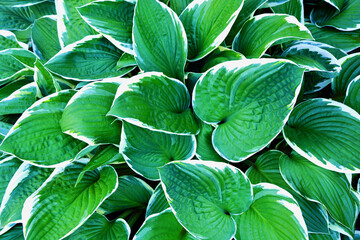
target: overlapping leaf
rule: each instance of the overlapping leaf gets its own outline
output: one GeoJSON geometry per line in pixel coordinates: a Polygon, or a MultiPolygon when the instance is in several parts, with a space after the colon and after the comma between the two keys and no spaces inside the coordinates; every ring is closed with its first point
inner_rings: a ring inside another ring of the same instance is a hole
{"type": "Polygon", "coordinates": [[[165,194],[161,185],[161,182],[155,189],[153,193],[148,202],[146,211],[145,218],[146,218],[153,214],[159,213],[166,209],[170,207],[168,202],[167,201],[165,194]]]}
{"type": "Polygon", "coordinates": [[[360,76],[358,76],[350,82],[350,83],[347,90],[346,95],[344,102],[346,105],[352,108],[359,113],[360,113],[360,76]]]}

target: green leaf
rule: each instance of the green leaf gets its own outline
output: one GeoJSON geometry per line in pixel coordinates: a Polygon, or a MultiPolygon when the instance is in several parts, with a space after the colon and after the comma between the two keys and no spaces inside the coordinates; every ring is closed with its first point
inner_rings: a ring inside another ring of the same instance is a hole
{"type": "Polygon", "coordinates": [[[184,68],[187,56],[187,40],[184,28],[176,13],[164,4],[154,0],[138,0],[135,10],[133,34],[135,58],[138,63],[140,68],[146,72],[149,71],[155,71],[162,72],[167,76],[183,80],[184,76],[184,68]]]}
{"type": "Polygon", "coordinates": [[[17,48],[19,49],[8,49],[1,51],[0,52],[2,54],[9,55],[29,68],[32,69],[37,59],[35,55],[32,52],[25,49],[21,49],[17,48]]]}
{"type": "Polygon", "coordinates": [[[122,132],[120,147],[120,151],[123,155],[128,165],[136,172],[148,179],[153,180],[159,180],[158,168],[174,160],[186,160],[190,159],[194,156],[196,147],[195,136],[191,135],[189,136],[170,134],[150,130],[136,126],[126,122],[124,122],[122,132]]]}
{"type": "Polygon", "coordinates": [[[13,227],[8,231],[0,236],[0,240],[22,240],[24,239],[23,232],[23,228],[20,224],[13,227]]]}
{"type": "Polygon", "coordinates": [[[63,113],[60,124],[63,132],[92,145],[107,143],[119,144],[121,131],[121,122],[111,116],[105,116],[110,109],[114,99],[118,87],[120,86],[121,82],[114,80],[116,81],[98,82],[91,83],[85,86],[72,97],[66,106],[63,113]]]}
{"type": "Polygon", "coordinates": [[[360,29],[360,11],[359,13],[360,5],[360,0],[354,0],[348,1],[344,1],[340,9],[335,9],[322,6],[313,9],[310,15],[311,22],[319,26],[319,27],[330,26],[343,31],[352,31],[360,29]]]}
{"type": "Polygon", "coordinates": [[[1,86],[0,91],[0,100],[1,100],[11,95],[12,93],[20,88],[25,85],[32,82],[33,81],[29,81],[26,79],[23,80],[11,81],[6,85],[1,86]]]}
{"type": "Polygon", "coordinates": [[[47,61],[51,58],[57,53],[61,50],[60,42],[58,37],[56,16],[45,16],[35,20],[34,24],[32,28],[31,35],[32,44],[34,52],[38,57],[46,61],[47,61]]]}
{"type": "Polygon", "coordinates": [[[95,30],[100,33],[112,43],[117,47],[123,51],[128,53],[133,54],[132,37],[132,32],[133,22],[135,3],[129,0],[121,0],[114,2],[107,1],[99,2],[93,2],[81,7],[76,8],[84,20],[95,30]]]}
{"type": "Polygon", "coordinates": [[[171,210],[170,208],[159,213],[152,215],[148,217],[135,235],[134,240],[161,240],[165,239],[180,240],[186,240],[197,239],[188,232],[184,228],[177,220],[171,210]]]}
{"type": "Polygon", "coordinates": [[[347,90],[346,95],[344,102],[346,105],[352,108],[359,113],[360,113],[360,76],[358,76],[350,82],[350,83],[347,90]]]}
{"type": "Polygon", "coordinates": [[[9,54],[7,50],[3,50],[1,51],[0,52],[0,81],[11,79],[21,75],[26,75],[26,74],[30,75],[31,71],[27,67],[26,65],[22,63],[13,56],[9,54]]]}
{"type": "Polygon", "coordinates": [[[233,44],[233,49],[243,54],[249,58],[257,58],[261,57],[272,44],[279,40],[286,41],[290,41],[300,39],[312,39],[311,32],[293,16],[285,14],[262,14],[254,17],[247,21],[243,26],[241,30],[235,38],[233,44]]]}
{"type": "Polygon", "coordinates": [[[55,1],[58,21],[57,20],[58,34],[59,38],[61,47],[63,48],[68,45],[75,42],[80,40],[89,35],[96,34],[96,31],[89,26],[81,17],[78,11],[77,12],[77,7],[84,5],[93,1],[93,0],[63,0],[59,1],[55,1]]]}
{"type": "Polygon", "coordinates": [[[261,8],[269,8],[274,7],[285,4],[286,3],[290,1],[288,0],[267,0],[266,3],[261,6],[261,8]]]}
{"type": "Polygon", "coordinates": [[[99,210],[107,214],[114,212],[119,211],[130,209],[145,210],[148,202],[154,190],[146,183],[142,180],[133,176],[122,176],[118,178],[118,186],[115,192],[107,199],[103,203],[100,207],[99,210]]]}
{"type": "Polygon", "coordinates": [[[59,122],[66,104],[75,93],[73,90],[65,90],[45,97],[38,101],[23,113],[23,114],[14,125],[4,140],[0,148],[0,150],[10,153],[22,159],[41,166],[52,166],[74,158],[79,151],[85,146],[85,143],[75,139],[66,134],[62,133],[59,122]]]}
{"type": "Polygon", "coordinates": [[[10,223],[21,222],[22,219],[21,214],[24,202],[27,198],[41,186],[54,170],[51,168],[42,168],[36,167],[28,163],[23,163],[14,174],[6,190],[1,204],[0,211],[0,222],[2,227],[10,223]]]}
{"type": "Polygon", "coordinates": [[[0,144],[5,137],[13,125],[5,122],[0,121],[0,144]]]}
{"type": "Polygon", "coordinates": [[[20,114],[22,113],[33,104],[36,100],[37,89],[35,83],[30,83],[20,88],[14,92],[9,96],[5,98],[0,101],[0,115],[13,114],[20,114]]]}
{"type": "Polygon", "coordinates": [[[285,50],[283,52],[281,55],[282,58],[288,59],[294,62],[308,71],[314,71],[322,76],[326,77],[331,78],[335,76],[339,73],[341,68],[340,63],[331,53],[324,49],[313,44],[309,41],[299,41],[293,44],[285,50]]]}
{"type": "Polygon", "coordinates": [[[346,0],[324,0],[325,3],[329,4],[333,7],[337,9],[339,11],[340,11],[342,7],[343,7],[346,0]]]}
{"type": "Polygon", "coordinates": [[[158,184],[150,198],[148,202],[146,211],[145,218],[146,218],[153,214],[159,213],[166,209],[170,207],[168,202],[167,201],[165,194],[161,185],[161,184],[162,183],[158,184]]]}
{"type": "Polygon", "coordinates": [[[313,24],[308,23],[307,22],[306,27],[310,30],[313,37],[316,41],[329,44],[335,47],[342,49],[347,52],[349,52],[359,47],[360,47],[360,30],[346,32],[342,31],[329,27],[318,28],[313,24]]]}
{"type": "Polygon", "coordinates": [[[0,29],[9,30],[24,30],[28,28],[33,22],[35,19],[34,13],[32,11],[30,6],[22,7],[16,7],[8,6],[0,4],[0,29]]]}
{"type": "Polygon", "coordinates": [[[225,39],[236,19],[243,5],[244,1],[242,0],[225,1],[219,0],[196,0],[191,2],[181,14],[180,17],[185,29],[188,41],[188,59],[191,61],[199,60],[208,54],[220,45],[225,39]]]}
{"type": "Polygon", "coordinates": [[[21,48],[25,47],[24,44],[21,43],[17,41],[16,37],[12,32],[5,30],[0,30],[0,51],[9,48],[21,48]]]}
{"type": "Polygon", "coordinates": [[[5,192],[6,189],[10,181],[14,174],[17,170],[21,164],[22,162],[15,157],[13,156],[5,156],[3,159],[1,156],[0,161],[0,200],[2,200],[4,196],[5,192]]]}
{"type": "Polygon", "coordinates": [[[35,63],[34,70],[34,80],[39,90],[38,94],[41,96],[46,96],[56,92],[57,89],[60,89],[60,87],[53,77],[39,60],[38,59],[35,63]]]}
{"type": "Polygon", "coordinates": [[[309,234],[309,240],[341,240],[340,235],[338,232],[333,231],[329,234],[309,234]]]}
{"type": "Polygon", "coordinates": [[[339,60],[341,65],[341,70],[339,75],[333,79],[332,84],[332,89],[335,95],[335,98],[341,101],[345,98],[346,92],[351,81],[359,75],[360,75],[360,53],[355,53],[344,57],[339,60]]]}
{"type": "Polygon", "coordinates": [[[228,160],[235,161],[240,161],[250,156],[265,147],[282,129],[292,109],[299,91],[302,80],[303,70],[291,62],[286,60],[264,59],[252,59],[250,60],[230,61],[216,66],[205,73],[197,83],[194,92],[193,105],[196,115],[202,120],[209,124],[213,124],[216,126],[212,136],[212,142],[216,150],[220,155],[228,160]],[[275,80],[277,84],[272,84],[275,80]]]}
{"type": "Polygon", "coordinates": [[[235,237],[237,239],[256,239],[279,240],[287,240],[291,239],[302,240],[308,239],[308,235],[306,226],[302,216],[301,211],[297,203],[289,193],[275,185],[266,183],[262,183],[253,186],[254,194],[254,201],[248,210],[243,214],[235,216],[235,220],[237,224],[237,231],[235,237]]]}
{"type": "Polygon", "coordinates": [[[328,233],[328,226],[329,222],[327,213],[324,207],[318,203],[307,200],[300,195],[295,192],[285,181],[282,176],[280,172],[279,163],[280,158],[286,154],[275,150],[271,150],[266,152],[258,157],[254,166],[249,168],[246,172],[246,174],[252,183],[252,184],[256,184],[264,182],[270,183],[276,185],[289,192],[294,198],[298,203],[305,221],[308,231],[312,233],[328,233]]]}
{"type": "Polygon", "coordinates": [[[276,13],[284,14],[288,14],[293,16],[297,18],[300,23],[304,24],[304,9],[303,0],[290,0],[285,3],[281,4],[277,6],[272,7],[272,10],[276,13]]]}
{"type": "Polygon", "coordinates": [[[182,11],[194,0],[171,0],[170,2],[170,6],[178,16],[179,15],[183,12],[182,11]]]}
{"type": "Polygon", "coordinates": [[[60,239],[70,234],[75,230],[89,218],[103,201],[114,192],[118,184],[116,171],[111,167],[106,166],[97,170],[92,171],[85,174],[81,183],[74,187],[78,175],[84,167],[81,163],[73,164],[71,163],[65,166],[58,167],[44,184],[25,201],[22,213],[22,218],[24,225],[24,235],[27,240],[38,239],[60,239]]]}
{"type": "Polygon", "coordinates": [[[159,169],[162,185],[169,203],[179,222],[193,235],[202,239],[230,239],[235,235],[236,228],[233,216],[246,211],[252,203],[252,189],[250,181],[247,178],[240,170],[230,165],[224,163],[204,161],[184,161],[172,162],[159,169]]]}
{"type": "Polygon", "coordinates": [[[105,78],[120,77],[133,69],[135,67],[128,67],[117,70],[117,63],[123,53],[106,39],[100,35],[94,35],[92,36],[88,36],[81,40],[72,44],[71,44],[64,48],[46,63],[45,67],[62,77],[83,81],[97,80],[105,78]]]}
{"type": "Polygon", "coordinates": [[[130,235],[130,231],[131,231],[129,226],[125,220],[120,218],[113,221],[108,221],[106,217],[102,215],[95,212],[88,220],[73,233],[69,236],[63,240],[79,240],[90,239],[113,240],[128,240],[130,235]]]}
{"type": "Polygon", "coordinates": [[[198,133],[198,127],[196,121],[190,108],[190,97],[185,85],[179,81],[167,77],[162,74],[153,72],[138,75],[125,82],[119,87],[113,104],[108,114],[119,118],[137,126],[148,128],[152,130],[186,135],[198,133]]]}
{"type": "Polygon", "coordinates": [[[296,106],[290,116],[289,120],[283,130],[284,137],[286,141],[293,149],[313,163],[321,167],[334,171],[352,173],[360,171],[360,160],[358,156],[360,155],[360,140],[358,136],[360,133],[360,115],[352,109],[345,105],[332,100],[319,98],[315,99],[311,99],[296,106]]]}
{"type": "Polygon", "coordinates": [[[345,174],[330,171],[316,165],[294,152],[288,157],[283,155],[280,159],[280,170],[282,175],[288,184],[297,192],[308,199],[319,202],[324,205],[330,214],[335,220],[340,222],[353,232],[358,209],[357,204],[353,196],[351,195],[350,190],[351,186],[347,179],[345,174]]]}
{"type": "Polygon", "coordinates": [[[227,48],[220,46],[217,48],[207,56],[203,60],[205,64],[204,65],[200,71],[204,72],[218,64],[228,61],[235,60],[241,60],[246,58],[241,54],[237,52],[227,48]]]}

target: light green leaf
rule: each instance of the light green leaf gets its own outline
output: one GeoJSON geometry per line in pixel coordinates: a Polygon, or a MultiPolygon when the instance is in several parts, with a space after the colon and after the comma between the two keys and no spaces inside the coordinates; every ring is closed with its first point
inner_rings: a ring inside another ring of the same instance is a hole
{"type": "Polygon", "coordinates": [[[152,215],[148,217],[135,235],[134,240],[162,240],[166,239],[177,240],[188,240],[197,239],[188,232],[184,228],[177,220],[171,210],[170,208],[159,213],[152,215]]]}
{"type": "Polygon", "coordinates": [[[220,46],[217,48],[207,56],[203,59],[204,65],[200,71],[204,72],[218,64],[228,61],[235,60],[241,60],[246,58],[241,54],[237,52],[227,48],[220,46]]]}
{"type": "Polygon", "coordinates": [[[346,105],[352,108],[359,113],[360,113],[360,76],[358,76],[350,82],[350,83],[347,90],[346,95],[344,102],[346,105]]]}
{"type": "Polygon", "coordinates": [[[12,32],[5,30],[0,30],[0,50],[3,50],[9,48],[21,48],[25,47],[24,44],[21,43],[17,41],[16,37],[12,32]]]}
{"type": "Polygon", "coordinates": [[[328,233],[328,223],[329,225],[328,215],[324,207],[323,207],[318,203],[307,200],[300,195],[295,192],[285,181],[282,176],[280,172],[279,163],[280,157],[286,155],[280,151],[272,150],[266,152],[258,157],[254,166],[249,168],[246,173],[253,185],[264,182],[270,183],[276,185],[289,192],[294,198],[298,203],[305,221],[308,231],[312,233],[328,233]]]}
{"type": "Polygon", "coordinates": [[[316,41],[329,44],[335,47],[342,49],[347,52],[349,52],[359,47],[360,47],[360,30],[346,32],[338,30],[333,28],[327,27],[319,28],[317,27],[313,24],[307,23],[306,26],[311,32],[312,35],[316,41]]]}
{"type": "Polygon", "coordinates": [[[42,168],[36,167],[28,163],[22,163],[11,179],[3,197],[0,209],[0,222],[2,227],[10,223],[21,222],[22,219],[21,214],[24,202],[27,198],[41,186],[54,170],[51,168],[42,168]]]}
{"type": "Polygon", "coordinates": [[[136,126],[126,122],[124,122],[122,131],[120,147],[120,151],[123,155],[128,165],[136,172],[148,179],[153,180],[158,180],[159,178],[158,168],[174,160],[186,160],[190,159],[194,156],[196,147],[195,136],[191,135],[189,136],[170,134],[150,130],[136,126]]]}
{"type": "Polygon", "coordinates": [[[158,184],[148,202],[146,211],[145,218],[146,218],[153,214],[159,213],[166,209],[170,207],[168,202],[167,201],[165,194],[161,185],[161,184],[162,183],[158,184]]]}
{"type": "Polygon", "coordinates": [[[4,196],[7,187],[10,181],[14,174],[20,166],[22,162],[20,160],[13,156],[4,156],[6,157],[0,158],[0,200],[2,200],[4,196]]]}
{"type": "Polygon", "coordinates": [[[69,236],[63,240],[81,240],[88,239],[115,240],[128,240],[129,238],[131,229],[125,220],[120,218],[113,221],[108,221],[106,217],[98,213],[94,213],[88,220],[73,233],[69,236]]]}
{"type": "Polygon", "coordinates": [[[340,235],[338,232],[333,231],[329,234],[309,234],[309,240],[341,240],[340,235]]]}
{"type": "Polygon", "coordinates": [[[39,60],[38,59],[35,63],[34,70],[34,80],[37,86],[39,92],[38,93],[41,97],[49,95],[56,92],[57,89],[60,89],[60,87],[53,77],[39,60]]]}
{"type": "Polygon", "coordinates": [[[313,163],[321,167],[334,171],[352,173],[360,171],[360,140],[359,136],[360,132],[360,115],[352,109],[345,105],[332,100],[319,98],[308,100],[296,106],[290,116],[289,120],[283,130],[284,137],[286,141],[293,149],[313,163]]]}
{"type": "Polygon", "coordinates": [[[204,57],[220,45],[225,39],[236,19],[243,5],[244,1],[242,0],[225,1],[219,0],[195,0],[188,5],[181,14],[180,17],[185,29],[188,41],[188,59],[191,61],[195,61],[204,57]]]}
{"type": "Polygon", "coordinates": [[[112,167],[108,166],[89,172],[85,174],[81,183],[74,187],[78,175],[84,167],[81,163],[74,164],[70,164],[56,168],[52,174],[44,184],[25,201],[22,213],[22,218],[24,225],[24,235],[27,240],[40,239],[60,239],[70,234],[74,231],[89,218],[103,201],[114,192],[118,184],[116,172],[112,167]]]}
{"type": "Polygon", "coordinates": [[[0,240],[24,240],[23,232],[23,228],[20,224],[13,227],[8,231],[0,236],[0,240]]]}
{"type": "Polygon", "coordinates": [[[277,6],[272,7],[272,10],[276,13],[284,14],[288,14],[293,16],[297,18],[300,23],[304,24],[304,9],[303,0],[290,0],[285,3],[281,4],[277,6]]]}
{"type": "Polygon", "coordinates": [[[94,0],[58,0],[55,1],[57,16],[58,21],[57,22],[58,34],[60,42],[61,47],[63,48],[68,45],[75,42],[80,40],[89,35],[96,34],[96,31],[89,26],[81,17],[79,13],[76,8],[84,5],[93,1],[94,0]]]}
{"type": "Polygon", "coordinates": [[[66,134],[62,133],[59,122],[66,104],[76,91],[71,90],[65,90],[45,97],[38,101],[23,113],[23,114],[14,125],[4,140],[0,148],[0,150],[13,154],[23,160],[25,160],[37,165],[46,166],[52,166],[74,158],[79,151],[85,146],[85,143],[75,139],[66,134]]]}
{"type": "Polygon", "coordinates": [[[107,143],[119,144],[121,131],[121,122],[111,116],[105,116],[110,109],[117,90],[121,83],[120,81],[110,81],[106,82],[100,81],[102,82],[96,82],[86,85],[73,96],[65,107],[64,112],[62,116],[60,125],[63,132],[92,145],[107,143]]]}
{"type": "Polygon", "coordinates": [[[346,92],[351,81],[359,75],[360,75],[360,53],[355,53],[344,57],[339,60],[341,65],[341,70],[339,75],[333,79],[332,84],[332,89],[335,95],[336,99],[341,101],[345,98],[346,92]]]}
{"type": "Polygon", "coordinates": [[[155,71],[162,72],[167,76],[183,80],[184,76],[184,68],[186,61],[188,48],[186,34],[182,24],[176,13],[164,4],[154,0],[138,0],[135,10],[133,34],[135,58],[138,63],[140,68],[146,72],[149,71],[155,71]]]}
{"type": "Polygon", "coordinates": [[[21,114],[28,108],[36,101],[37,90],[36,85],[35,83],[30,83],[20,88],[14,92],[9,96],[5,98],[0,101],[0,115],[13,114],[21,114]]]}
{"type": "Polygon", "coordinates": [[[170,6],[178,16],[179,15],[183,12],[182,11],[194,0],[171,0],[170,2],[170,6]]]}
{"type": "Polygon", "coordinates": [[[115,192],[107,199],[103,203],[100,207],[99,210],[107,214],[118,211],[133,209],[145,211],[148,202],[154,190],[146,183],[142,180],[138,178],[131,176],[122,176],[117,179],[119,183],[115,192]]]}
{"type": "Polygon", "coordinates": [[[194,110],[198,117],[205,122],[216,126],[212,136],[212,142],[216,150],[220,155],[228,160],[235,161],[240,161],[250,156],[265,147],[282,129],[292,109],[299,91],[302,80],[303,70],[291,62],[286,60],[264,59],[253,59],[249,60],[231,61],[216,66],[205,73],[197,83],[194,92],[193,104],[194,110]],[[273,84],[275,80],[277,84],[273,84]]]}
{"type": "Polygon", "coordinates": [[[107,1],[103,1],[93,2],[81,7],[76,8],[84,20],[95,30],[100,33],[112,43],[117,47],[123,51],[128,53],[133,54],[132,37],[132,30],[134,13],[135,3],[131,1],[127,0],[119,0],[115,2],[107,1]]]}
{"type": "Polygon", "coordinates": [[[159,169],[162,185],[167,199],[177,219],[190,233],[199,238],[204,239],[230,239],[234,236],[236,229],[234,215],[240,214],[246,211],[252,203],[252,189],[250,181],[247,178],[240,170],[230,165],[224,163],[205,161],[184,161],[172,162],[159,169]]]}
{"type": "Polygon", "coordinates": [[[358,209],[357,204],[353,196],[351,195],[350,190],[351,186],[347,179],[345,174],[339,173],[325,169],[314,164],[301,156],[294,151],[289,157],[283,155],[280,159],[280,170],[282,175],[288,184],[297,192],[308,199],[319,202],[324,205],[330,214],[335,220],[340,222],[353,232],[358,209]]]}
{"type": "Polygon", "coordinates": [[[261,57],[272,44],[279,40],[284,41],[290,41],[300,39],[312,39],[311,32],[293,16],[285,14],[262,14],[254,17],[247,21],[243,26],[241,30],[235,38],[233,44],[233,49],[241,53],[250,58],[257,58],[261,57]]]}
{"type": "Polygon", "coordinates": [[[51,58],[57,53],[61,50],[61,48],[57,32],[57,25],[56,16],[45,16],[35,20],[34,24],[32,28],[31,35],[32,44],[34,52],[38,57],[46,61],[47,61],[51,58]]]}
{"type": "Polygon", "coordinates": [[[121,76],[132,70],[135,67],[128,67],[117,70],[117,63],[123,53],[106,39],[100,35],[94,35],[92,36],[88,36],[81,40],[72,44],[71,44],[64,48],[46,63],[45,67],[64,78],[87,81],[121,76]]]}
{"type": "Polygon", "coordinates": [[[256,239],[279,240],[290,240],[288,239],[304,240],[308,239],[308,235],[306,226],[302,216],[301,211],[297,203],[289,193],[275,185],[266,183],[263,183],[253,186],[254,194],[254,201],[248,210],[243,214],[235,216],[235,220],[237,224],[237,231],[235,237],[237,240],[244,239],[256,239]]]}
{"type": "Polygon", "coordinates": [[[162,74],[152,72],[138,75],[125,82],[119,87],[113,104],[108,114],[119,118],[137,126],[148,128],[152,130],[186,135],[198,133],[198,127],[196,121],[190,108],[190,97],[185,85],[179,81],[167,77],[162,74]]]}

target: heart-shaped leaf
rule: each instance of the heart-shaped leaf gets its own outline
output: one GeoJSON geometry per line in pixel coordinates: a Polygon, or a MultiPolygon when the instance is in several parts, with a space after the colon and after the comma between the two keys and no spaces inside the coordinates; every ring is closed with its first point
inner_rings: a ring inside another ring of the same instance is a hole
{"type": "Polygon", "coordinates": [[[171,134],[153,131],[143,128],[138,127],[124,121],[120,146],[120,151],[124,156],[125,160],[134,171],[151,180],[158,180],[159,178],[158,168],[163,166],[173,160],[184,160],[191,159],[195,153],[195,137],[192,135],[188,136],[171,134]]]}
{"type": "Polygon", "coordinates": [[[270,59],[254,59],[248,60],[232,61],[217,65],[204,74],[197,83],[194,92],[193,104],[194,110],[198,117],[207,123],[217,125],[212,136],[212,142],[217,152],[223,157],[229,160],[236,161],[241,161],[265,147],[281,130],[288,117],[297,97],[302,80],[303,70],[290,61],[270,59]]]}
{"type": "Polygon", "coordinates": [[[244,174],[238,169],[230,165],[224,163],[205,161],[188,160],[172,162],[159,169],[162,185],[169,203],[178,220],[190,233],[199,238],[204,239],[230,239],[234,236],[236,229],[234,215],[240,214],[247,210],[252,202],[252,188],[250,182],[244,174]]]}
{"type": "Polygon", "coordinates": [[[272,184],[264,183],[253,186],[254,192],[254,200],[249,209],[244,214],[234,216],[237,224],[237,231],[235,237],[236,240],[245,239],[256,239],[279,240],[287,240],[291,239],[304,240],[308,239],[308,232],[299,207],[297,203],[291,195],[286,191],[272,184]]]}
{"type": "Polygon", "coordinates": [[[260,14],[262,15],[257,15],[246,22],[243,26],[241,30],[235,38],[233,44],[233,49],[243,54],[249,58],[260,58],[270,46],[279,40],[284,41],[288,41],[300,39],[312,39],[311,32],[293,16],[285,14],[260,14]]]}
{"type": "Polygon", "coordinates": [[[103,201],[114,192],[118,184],[116,171],[111,167],[106,166],[97,170],[85,173],[81,182],[74,188],[78,175],[84,167],[83,164],[78,163],[74,164],[71,163],[66,166],[62,166],[55,169],[53,173],[46,182],[25,201],[22,213],[22,219],[24,226],[24,235],[27,240],[38,239],[60,239],[72,233],[89,218],[103,201]]]}
{"type": "Polygon", "coordinates": [[[161,185],[161,182],[155,189],[153,193],[148,202],[146,211],[145,218],[153,214],[159,213],[166,209],[170,207],[168,202],[167,201],[165,194],[161,185]]]}
{"type": "Polygon", "coordinates": [[[9,156],[7,155],[3,157],[0,157],[0,200],[2,200],[5,193],[7,187],[10,181],[14,174],[20,166],[22,162],[14,156],[9,156]]]}
{"type": "Polygon", "coordinates": [[[14,125],[0,146],[0,150],[13,154],[23,160],[29,161],[37,165],[48,166],[52,166],[74,158],[79,151],[85,146],[85,143],[75,139],[66,134],[62,133],[59,122],[66,104],[75,93],[73,90],[65,90],[45,97],[38,101],[23,113],[23,114],[14,125]]]}
{"type": "Polygon", "coordinates": [[[352,108],[359,113],[360,113],[360,76],[358,76],[350,82],[350,83],[347,90],[346,95],[344,102],[346,105],[352,108]]]}
{"type": "Polygon", "coordinates": [[[220,45],[225,39],[236,19],[239,13],[244,1],[242,0],[225,1],[219,0],[194,0],[184,9],[180,16],[180,17],[185,29],[188,41],[188,59],[191,61],[199,60],[208,54],[220,45]]]}
{"type": "Polygon", "coordinates": [[[185,85],[179,81],[167,77],[159,73],[144,73],[136,76],[125,82],[119,87],[113,104],[108,114],[117,117],[137,126],[148,128],[152,130],[186,135],[198,133],[198,127],[190,108],[190,97],[185,85]]]}
{"type": "Polygon", "coordinates": [[[154,0],[138,0],[135,9],[133,33],[134,48],[135,56],[140,68],[146,71],[154,71],[163,72],[165,75],[183,80],[184,76],[184,68],[186,61],[188,48],[186,34],[182,24],[176,13],[164,4],[154,0]]]}
{"type": "Polygon", "coordinates": [[[357,203],[350,191],[351,186],[345,174],[339,173],[325,169],[314,164],[301,156],[294,151],[289,157],[283,155],[280,159],[280,170],[282,175],[288,184],[297,192],[303,196],[311,200],[320,202],[322,204],[326,207],[332,217],[354,232],[354,226],[358,210],[357,203]]]}
{"type": "Polygon", "coordinates": [[[315,99],[311,99],[296,106],[283,130],[284,137],[289,145],[297,152],[318,166],[334,171],[351,173],[360,171],[360,140],[359,136],[360,132],[360,115],[352,109],[345,105],[332,100],[319,98],[315,99]]]}

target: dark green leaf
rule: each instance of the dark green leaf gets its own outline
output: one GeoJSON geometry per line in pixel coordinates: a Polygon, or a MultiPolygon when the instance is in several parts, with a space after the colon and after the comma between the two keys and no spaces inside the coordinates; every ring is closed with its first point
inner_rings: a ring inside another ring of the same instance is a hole
{"type": "Polygon", "coordinates": [[[338,232],[333,231],[329,234],[309,234],[309,240],[341,240],[340,235],[338,232]]]}
{"type": "Polygon", "coordinates": [[[2,158],[0,158],[0,200],[2,200],[5,193],[7,187],[12,177],[22,163],[20,160],[13,156],[6,156],[2,158]]]}
{"type": "Polygon", "coordinates": [[[31,71],[26,65],[22,63],[13,56],[9,54],[7,50],[3,50],[1,51],[0,52],[0,82],[4,80],[7,80],[22,75],[30,75],[31,71]]]}
{"type": "Polygon", "coordinates": [[[170,6],[178,16],[179,15],[183,12],[182,11],[194,0],[171,0],[170,2],[170,6]]]}
{"type": "Polygon", "coordinates": [[[205,64],[204,65],[202,68],[202,72],[204,72],[218,64],[228,61],[235,60],[240,60],[245,58],[243,55],[237,52],[227,48],[220,46],[217,48],[207,56],[204,59],[205,64]]]}
{"type": "Polygon", "coordinates": [[[350,82],[350,83],[347,90],[346,95],[344,102],[346,105],[352,108],[359,113],[360,113],[360,76],[358,76],[350,82]]]}
{"type": "Polygon", "coordinates": [[[22,225],[17,225],[13,227],[10,230],[5,233],[1,235],[0,236],[0,240],[24,240],[23,232],[23,228],[22,225]]]}
{"type": "Polygon", "coordinates": [[[55,81],[53,77],[44,66],[41,62],[37,60],[35,63],[34,70],[34,80],[39,90],[39,95],[42,96],[46,96],[56,92],[56,90],[60,88],[59,84],[55,81]]]}
{"type": "Polygon", "coordinates": [[[153,214],[159,213],[166,209],[170,207],[168,202],[167,201],[165,194],[161,185],[161,182],[155,189],[153,193],[148,202],[146,212],[145,218],[153,214]]]}

